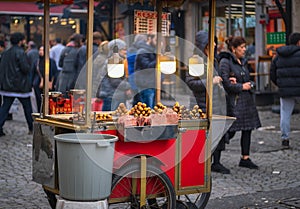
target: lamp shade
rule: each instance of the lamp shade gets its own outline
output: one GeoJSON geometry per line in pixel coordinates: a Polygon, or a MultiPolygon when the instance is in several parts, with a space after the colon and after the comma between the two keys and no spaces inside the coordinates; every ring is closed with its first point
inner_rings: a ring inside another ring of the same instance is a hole
{"type": "Polygon", "coordinates": [[[204,73],[204,62],[203,58],[198,55],[199,54],[194,54],[193,56],[189,58],[189,74],[192,76],[202,76],[204,73]]]}
{"type": "Polygon", "coordinates": [[[159,60],[160,62],[160,71],[165,74],[172,74],[176,72],[176,59],[174,55],[169,51],[168,50],[165,54],[161,55],[159,60]]]}
{"type": "Polygon", "coordinates": [[[114,47],[112,56],[108,58],[108,62],[107,66],[108,76],[112,78],[119,78],[124,76],[124,59],[119,55],[118,51],[118,47],[116,44],[114,47]]]}

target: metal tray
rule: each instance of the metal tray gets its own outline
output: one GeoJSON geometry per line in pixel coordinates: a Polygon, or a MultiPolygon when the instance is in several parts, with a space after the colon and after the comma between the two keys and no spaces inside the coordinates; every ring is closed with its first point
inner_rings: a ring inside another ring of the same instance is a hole
{"type": "Polygon", "coordinates": [[[178,125],[162,125],[160,126],[135,126],[123,128],[119,128],[118,132],[122,136],[119,136],[120,139],[126,142],[144,142],[156,140],[161,140],[176,139],[178,134],[178,125]]]}

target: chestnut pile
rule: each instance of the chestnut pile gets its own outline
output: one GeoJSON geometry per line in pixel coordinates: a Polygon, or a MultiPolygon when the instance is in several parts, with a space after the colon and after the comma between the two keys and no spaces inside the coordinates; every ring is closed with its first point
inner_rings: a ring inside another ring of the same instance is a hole
{"type": "Polygon", "coordinates": [[[159,114],[163,113],[163,110],[167,108],[167,107],[160,102],[158,102],[154,107],[153,111],[151,112],[154,113],[159,113],[159,114]]]}
{"type": "Polygon", "coordinates": [[[115,116],[119,117],[125,115],[129,114],[128,113],[128,109],[127,109],[125,104],[124,103],[120,103],[118,107],[112,114],[115,116]]]}
{"type": "Polygon", "coordinates": [[[130,109],[129,114],[129,115],[133,115],[135,117],[146,117],[150,115],[151,113],[151,108],[146,105],[145,103],[139,102],[135,105],[135,106],[130,109]]]}
{"type": "Polygon", "coordinates": [[[203,113],[202,109],[197,105],[194,106],[192,110],[190,110],[186,107],[184,105],[180,105],[179,102],[177,102],[172,106],[173,111],[177,113],[180,120],[185,120],[198,119],[203,118],[205,117],[205,113],[203,113]]]}
{"type": "Polygon", "coordinates": [[[112,121],[112,115],[107,113],[97,113],[95,116],[95,120],[98,121],[112,121]]]}

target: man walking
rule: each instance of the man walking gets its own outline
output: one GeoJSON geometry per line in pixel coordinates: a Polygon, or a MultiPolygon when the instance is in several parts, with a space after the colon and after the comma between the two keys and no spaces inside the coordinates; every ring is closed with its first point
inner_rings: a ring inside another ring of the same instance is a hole
{"type": "Polygon", "coordinates": [[[295,104],[300,102],[300,66],[299,62],[300,58],[300,33],[292,33],[289,37],[289,45],[280,47],[276,50],[277,54],[273,60],[271,66],[271,72],[270,70],[271,79],[278,87],[278,91],[280,98],[280,122],[282,145],[285,149],[289,147],[290,121],[291,117],[295,104]]]}
{"type": "Polygon", "coordinates": [[[21,103],[23,107],[30,135],[33,129],[32,109],[30,97],[32,93],[32,88],[30,76],[31,74],[31,69],[26,55],[24,51],[23,47],[25,43],[25,36],[21,33],[16,32],[12,34],[10,40],[12,47],[2,53],[2,56],[0,64],[0,93],[3,97],[3,104],[0,108],[0,137],[6,135],[3,131],[3,126],[8,115],[11,105],[16,97],[21,103]]]}
{"type": "MultiPolygon", "coordinates": [[[[0,40],[0,61],[1,63],[1,58],[3,51],[4,53],[5,47],[5,42],[2,40],[0,40]]],[[[2,103],[2,97],[0,94],[0,107],[2,103]]]]}
{"type": "Polygon", "coordinates": [[[156,65],[156,54],[157,36],[154,34],[148,34],[147,37],[147,42],[143,42],[139,43],[140,47],[137,52],[135,62],[135,66],[134,70],[135,74],[135,82],[139,92],[140,96],[141,102],[146,103],[147,107],[154,108],[155,99],[156,83],[156,69],[155,71],[156,65]]]}
{"type": "Polygon", "coordinates": [[[53,43],[54,44],[51,48],[49,53],[49,57],[54,60],[55,60],[56,64],[58,70],[61,71],[62,69],[63,68],[59,67],[59,61],[62,50],[66,47],[62,44],[61,39],[62,38],[56,38],[53,43]]]}
{"type": "Polygon", "coordinates": [[[56,89],[56,84],[58,76],[62,69],[63,68],[59,67],[59,61],[62,50],[66,47],[62,44],[61,39],[62,38],[56,38],[53,42],[54,45],[51,48],[49,53],[49,57],[55,61],[57,69],[57,74],[55,76],[53,84],[54,84],[54,89],[56,89]]]}

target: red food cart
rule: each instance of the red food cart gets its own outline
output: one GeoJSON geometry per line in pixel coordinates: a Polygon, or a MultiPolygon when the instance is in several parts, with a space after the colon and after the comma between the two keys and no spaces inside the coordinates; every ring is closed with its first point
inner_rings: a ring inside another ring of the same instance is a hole
{"type": "MultiPolygon", "coordinates": [[[[103,121],[97,122],[98,133],[117,135],[119,139],[115,144],[115,148],[111,194],[108,199],[110,208],[166,208],[170,209],[177,208],[204,208],[209,200],[211,189],[211,178],[210,171],[211,151],[222,135],[229,127],[235,118],[212,115],[212,97],[207,96],[207,111],[206,118],[194,120],[179,120],[178,124],[155,126],[145,126],[120,128],[117,122],[107,122],[103,121]],[[214,135],[214,131],[219,133],[214,135]]],[[[56,197],[59,193],[57,154],[55,141],[51,140],[54,135],[73,132],[89,132],[94,131],[94,124],[89,120],[91,111],[91,90],[87,84],[85,113],[86,120],[82,123],[74,123],[70,120],[71,114],[57,114],[49,115],[49,98],[44,96],[44,106],[42,115],[38,114],[34,115],[35,120],[33,142],[33,180],[42,184],[51,206],[55,209],[56,203],[56,197]]],[[[213,62],[208,62],[207,85],[207,95],[212,95],[212,76],[213,62]]],[[[47,32],[49,1],[45,0],[45,43],[48,43],[47,32]]],[[[92,28],[88,27],[87,55],[91,57],[92,28]]],[[[215,1],[210,0],[210,24],[214,26],[215,1]]],[[[89,21],[93,22],[93,0],[89,1],[88,15],[89,21]]],[[[214,28],[210,27],[210,33],[209,47],[213,49],[214,33],[214,28]]],[[[91,81],[91,67],[92,63],[87,61],[87,83],[91,81]]],[[[45,78],[44,95],[48,95],[47,82],[45,78]]],[[[213,50],[210,49],[209,58],[213,58],[213,50]]],[[[163,1],[156,1],[160,9],[163,1]]],[[[48,57],[47,46],[45,56],[48,57]]]]}

